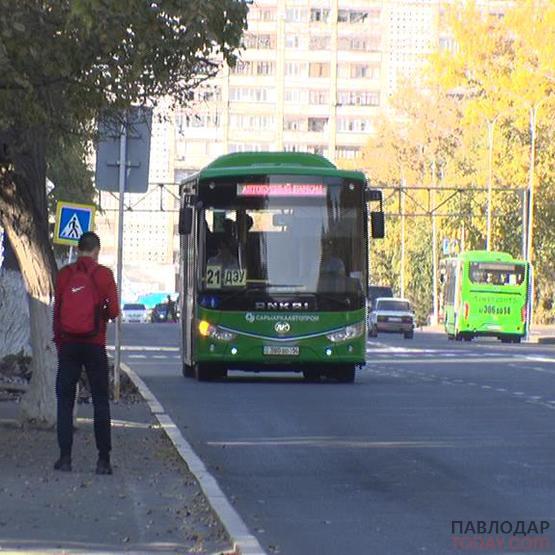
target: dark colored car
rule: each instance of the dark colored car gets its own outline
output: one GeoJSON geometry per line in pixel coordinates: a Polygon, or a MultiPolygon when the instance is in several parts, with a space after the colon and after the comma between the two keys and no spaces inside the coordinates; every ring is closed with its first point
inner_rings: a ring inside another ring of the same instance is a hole
{"type": "Polygon", "coordinates": [[[160,322],[166,322],[168,319],[168,308],[166,303],[158,303],[153,309],[151,313],[151,322],[155,323],[160,322]]]}

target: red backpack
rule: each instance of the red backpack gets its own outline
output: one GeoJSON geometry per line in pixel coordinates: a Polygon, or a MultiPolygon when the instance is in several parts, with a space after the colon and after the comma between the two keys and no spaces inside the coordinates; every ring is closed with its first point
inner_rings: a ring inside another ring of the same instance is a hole
{"type": "Polygon", "coordinates": [[[61,331],[65,335],[75,337],[91,337],[97,335],[99,331],[102,308],[99,292],[93,277],[98,265],[94,266],[89,270],[78,261],[70,267],[70,277],[60,300],[60,310],[59,314],[61,331]]]}

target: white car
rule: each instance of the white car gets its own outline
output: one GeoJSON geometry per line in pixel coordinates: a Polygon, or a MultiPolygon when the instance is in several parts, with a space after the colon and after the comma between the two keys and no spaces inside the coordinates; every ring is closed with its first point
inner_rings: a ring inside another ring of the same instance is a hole
{"type": "Polygon", "coordinates": [[[378,332],[395,333],[402,333],[406,339],[412,339],[414,334],[414,314],[411,308],[410,302],[406,299],[390,297],[380,297],[375,300],[373,309],[369,312],[368,319],[368,324],[369,336],[377,338],[378,332]]]}
{"type": "Polygon", "coordinates": [[[127,323],[135,322],[140,323],[145,323],[149,321],[149,316],[148,311],[145,305],[140,303],[129,303],[123,305],[121,319],[122,317],[122,322],[127,323]]]}

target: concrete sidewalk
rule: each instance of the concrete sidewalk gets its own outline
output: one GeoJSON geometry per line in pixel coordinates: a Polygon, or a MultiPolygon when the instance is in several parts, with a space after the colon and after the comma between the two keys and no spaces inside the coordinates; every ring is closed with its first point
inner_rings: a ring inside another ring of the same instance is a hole
{"type": "Polygon", "coordinates": [[[142,402],[132,404],[112,403],[113,457],[114,474],[110,476],[95,475],[96,452],[92,427],[92,405],[80,405],[77,431],[74,440],[73,473],[54,472],[52,466],[58,454],[55,432],[20,428],[16,426],[17,401],[0,401],[0,552],[51,553],[83,552],[90,553],[222,553],[231,549],[229,538],[208,504],[197,483],[161,429],[156,425],[146,404],[142,402]]]}
{"type": "MultiPolygon", "coordinates": [[[[534,325],[531,330],[529,342],[545,344],[555,344],[555,325],[534,325]]],[[[434,326],[430,325],[416,328],[417,331],[421,331],[429,333],[445,333],[443,325],[439,324],[434,326]]]]}

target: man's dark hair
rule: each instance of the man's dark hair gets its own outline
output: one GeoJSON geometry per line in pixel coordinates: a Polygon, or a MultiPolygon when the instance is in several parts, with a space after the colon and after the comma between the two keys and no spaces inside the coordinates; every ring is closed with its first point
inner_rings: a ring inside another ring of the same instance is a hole
{"type": "Polygon", "coordinates": [[[97,234],[93,232],[86,232],[81,235],[78,243],[78,247],[79,251],[84,252],[91,252],[95,249],[100,247],[100,240],[97,234]]]}

